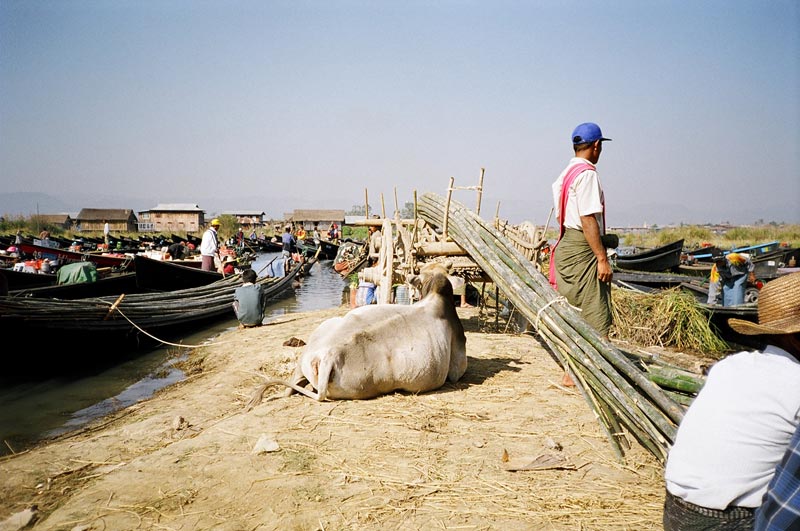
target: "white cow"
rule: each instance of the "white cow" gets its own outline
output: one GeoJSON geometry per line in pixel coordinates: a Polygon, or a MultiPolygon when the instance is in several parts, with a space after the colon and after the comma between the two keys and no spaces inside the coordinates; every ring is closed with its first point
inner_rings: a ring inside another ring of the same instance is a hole
{"type": "Polygon", "coordinates": [[[345,316],[327,319],[310,336],[290,381],[268,379],[254,394],[247,406],[248,410],[260,403],[264,392],[269,386],[281,384],[288,387],[286,397],[296,391],[319,401],[327,399],[368,399],[397,390],[419,393],[440,388],[446,381],[455,382],[461,378],[467,368],[466,341],[463,326],[454,308],[452,287],[447,277],[440,273],[421,275],[412,280],[420,286],[423,298],[414,305],[367,305],[350,310],[345,316]],[[304,384],[309,382],[316,392],[306,389],[304,384]]]}

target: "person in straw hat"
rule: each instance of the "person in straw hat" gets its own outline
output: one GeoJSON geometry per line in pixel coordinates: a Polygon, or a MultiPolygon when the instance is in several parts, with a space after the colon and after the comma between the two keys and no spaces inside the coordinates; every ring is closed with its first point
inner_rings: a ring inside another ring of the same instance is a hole
{"type": "Polygon", "coordinates": [[[665,467],[666,492],[663,521],[665,531],[703,529],[736,530],[753,529],[755,511],[760,505],[775,470],[800,422],[800,273],[792,273],[769,282],[758,295],[758,323],[737,319],[728,319],[732,329],[759,342],[759,350],[737,352],[716,363],[711,369],[703,387],[688,409],[680,425],[665,467]]]}

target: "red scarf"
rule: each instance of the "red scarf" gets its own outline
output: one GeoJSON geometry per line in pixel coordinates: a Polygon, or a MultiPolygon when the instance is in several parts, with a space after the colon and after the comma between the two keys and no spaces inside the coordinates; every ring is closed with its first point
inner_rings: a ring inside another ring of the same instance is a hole
{"type": "MultiPolygon", "coordinates": [[[[557,285],[555,263],[555,251],[558,244],[564,235],[565,229],[564,225],[568,194],[568,190],[576,178],[585,171],[591,170],[595,171],[596,167],[588,163],[578,163],[571,167],[568,171],[563,180],[560,193],[558,218],[560,230],[559,237],[555,245],[551,248],[550,254],[549,277],[549,283],[552,285],[553,289],[557,289],[557,285]]],[[[605,210],[603,204],[603,218],[605,224],[605,210]]]]}

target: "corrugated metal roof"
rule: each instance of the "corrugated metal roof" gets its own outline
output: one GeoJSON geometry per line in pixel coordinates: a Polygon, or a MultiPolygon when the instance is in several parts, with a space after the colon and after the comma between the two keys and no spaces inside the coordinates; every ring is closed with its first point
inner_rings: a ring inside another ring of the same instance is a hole
{"type": "Polygon", "coordinates": [[[167,211],[171,212],[180,211],[204,211],[197,204],[177,203],[171,203],[167,204],[159,204],[154,208],[148,210],[149,212],[160,211],[167,211]]]}
{"type": "Polygon", "coordinates": [[[340,221],[345,219],[345,210],[322,210],[300,209],[296,209],[291,213],[287,219],[291,219],[295,221],[340,221]]]}
{"type": "Polygon", "coordinates": [[[230,215],[235,217],[240,216],[244,217],[245,216],[249,217],[256,216],[262,217],[266,215],[265,211],[246,210],[244,211],[224,211],[219,215],[230,215]]]}

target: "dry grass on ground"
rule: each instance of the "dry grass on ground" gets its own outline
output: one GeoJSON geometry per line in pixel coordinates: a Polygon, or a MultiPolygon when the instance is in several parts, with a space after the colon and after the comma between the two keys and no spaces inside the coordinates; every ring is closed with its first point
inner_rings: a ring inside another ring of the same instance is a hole
{"type": "Polygon", "coordinates": [[[192,354],[193,373],[188,380],[87,429],[0,462],[0,520],[35,503],[41,516],[34,530],[168,529],[261,530],[459,529],[554,530],[660,529],[663,489],[662,466],[634,442],[625,464],[619,463],[583,398],[573,389],[560,387],[561,371],[545,349],[530,336],[479,332],[483,325],[475,308],[458,310],[468,330],[469,367],[462,381],[422,395],[394,394],[367,401],[316,402],[301,396],[270,399],[282,390],[269,390],[266,401],[248,413],[242,409],[261,379],[252,373],[260,370],[272,376],[288,376],[300,349],[282,345],[292,337],[304,339],[326,317],[343,313],[345,309],[289,315],[279,324],[225,333],[212,345],[192,354]],[[506,467],[533,462],[548,457],[562,468],[510,472],[506,467]],[[279,446],[277,451],[257,454],[252,451],[261,436],[279,446]]]}

